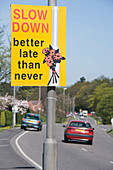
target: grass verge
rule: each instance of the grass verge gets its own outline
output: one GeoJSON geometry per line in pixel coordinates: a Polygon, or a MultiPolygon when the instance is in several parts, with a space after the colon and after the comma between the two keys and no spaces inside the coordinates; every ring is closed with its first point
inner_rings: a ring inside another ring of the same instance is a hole
{"type": "Polygon", "coordinates": [[[113,129],[110,133],[113,135],[113,129]]]}
{"type": "Polygon", "coordinates": [[[0,127],[0,132],[7,130],[12,128],[12,126],[8,126],[4,127],[0,127]]]}
{"type": "MultiPolygon", "coordinates": [[[[0,132],[7,130],[12,128],[14,126],[10,125],[12,126],[0,127],[0,132]]],[[[22,125],[20,124],[16,124],[15,127],[20,127],[22,125]]]]}

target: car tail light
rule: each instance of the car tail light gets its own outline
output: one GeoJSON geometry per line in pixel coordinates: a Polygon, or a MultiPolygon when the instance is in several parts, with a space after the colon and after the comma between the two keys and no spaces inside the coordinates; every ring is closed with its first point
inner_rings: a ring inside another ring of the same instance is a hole
{"type": "Polygon", "coordinates": [[[40,123],[40,121],[37,121],[37,123],[40,123]]]}
{"type": "Polygon", "coordinates": [[[25,118],[22,118],[22,121],[25,121],[25,118]]]}
{"type": "Polygon", "coordinates": [[[93,133],[93,130],[89,130],[89,133],[93,133]]]}
{"type": "Polygon", "coordinates": [[[70,133],[71,131],[71,129],[69,128],[67,128],[67,132],[65,133],[70,133]]]}

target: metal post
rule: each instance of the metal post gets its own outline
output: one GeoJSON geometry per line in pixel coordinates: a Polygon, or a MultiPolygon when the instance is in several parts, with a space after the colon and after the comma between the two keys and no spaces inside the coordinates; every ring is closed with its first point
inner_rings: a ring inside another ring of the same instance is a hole
{"type": "Polygon", "coordinates": [[[14,105],[13,118],[13,129],[15,126],[15,87],[14,85],[13,92],[14,101],[14,105]]]}
{"type": "Polygon", "coordinates": [[[40,116],[41,106],[41,86],[39,86],[39,114],[40,116]]]}
{"type": "Polygon", "coordinates": [[[48,0],[48,6],[57,6],[57,0],[48,0]]]}
{"type": "Polygon", "coordinates": [[[75,110],[75,96],[73,96],[73,114],[75,110]]]}
{"type": "Polygon", "coordinates": [[[55,116],[56,100],[56,91],[55,87],[51,87],[53,86],[47,88],[47,120],[46,135],[46,139],[43,145],[43,170],[57,170],[57,143],[55,139],[55,116]]]}
{"type": "MultiPolygon", "coordinates": [[[[53,86],[49,86],[51,87],[47,87],[47,120],[46,135],[46,139],[43,145],[43,170],[57,170],[57,143],[55,139],[55,118],[56,102],[56,88],[53,86]]],[[[48,0],[48,6],[56,6],[56,0],[48,0]]],[[[54,45],[53,43],[52,45],[54,45]]]]}
{"type": "Polygon", "coordinates": [[[69,97],[70,93],[68,93],[68,110],[66,111],[70,113],[70,95],[69,97]]]}
{"type": "Polygon", "coordinates": [[[65,89],[63,87],[63,112],[65,116],[65,89]]]}
{"type": "Polygon", "coordinates": [[[68,88],[63,88],[63,111],[65,117],[65,90],[68,88]]]}

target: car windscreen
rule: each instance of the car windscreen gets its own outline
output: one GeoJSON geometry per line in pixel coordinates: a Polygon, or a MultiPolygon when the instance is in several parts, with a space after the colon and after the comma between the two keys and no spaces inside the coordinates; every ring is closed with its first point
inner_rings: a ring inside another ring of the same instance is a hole
{"type": "Polygon", "coordinates": [[[71,122],[69,126],[72,127],[80,127],[91,128],[90,124],[89,123],[79,122],[71,122]]]}
{"type": "Polygon", "coordinates": [[[30,119],[39,120],[39,117],[34,115],[25,115],[25,117],[23,118],[30,119]]]}

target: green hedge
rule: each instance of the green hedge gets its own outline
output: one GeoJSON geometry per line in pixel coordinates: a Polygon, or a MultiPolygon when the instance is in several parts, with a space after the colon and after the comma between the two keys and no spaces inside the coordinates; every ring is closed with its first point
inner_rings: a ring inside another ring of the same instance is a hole
{"type": "Polygon", "coordinates": [[[16,113],[16,124],[21,124],[21,121],[23,117],[25,114],[21,115],[20,113],[16,113]]]}
{"type": "Polygon", "coordinates": [[[5,117],[5,111],[2,111],[1,113],[0,120],[0,124],[3,128],[5,125],[6,120],[5,117]]]}
{"type": "MultiPolygon", "coordinates": [[[[0,118],[0,126],[4,127],[5,126],[11,126],[13,123],[13,113],[10,111],[1,111],[0,118]]],[[[16,124],[21,124],[22,117],[26,114],[21,115],[20,113],[16,113],[16,124]]]]}
{"type": "Polygon", "coordinates": [[[5,111],[5,118],[6,116],[5,126],[8,126],[12,125],[13,115],[14,114],[10,111],[5,111]]]}
{"type": "MultiPolygon", "coordinates": [[[[13,123],[13,113],[10,111],[1,111],[0,116],[0,126],[4,127],[5,126],[11,126],[13,123]]],[[[21,124],[21,121],[25,114],[27,113],[30,113],[32,111],[28,108],[26,113],[24,114],[22,116],[20,113],[16,113],[16,124],[21,124]]],[[[41,119],[45,121],[44,122],[46,121],[46,117],[41,116],[41,119]]]]}

